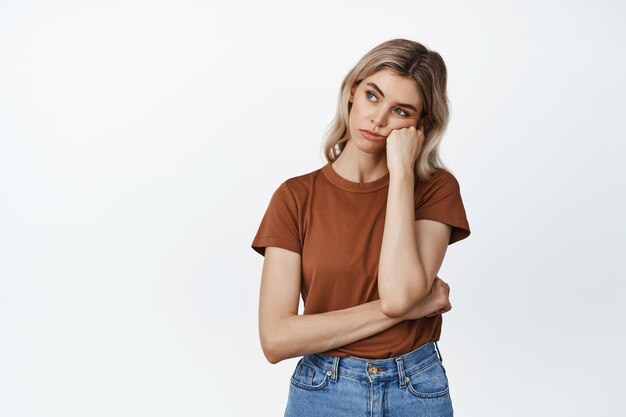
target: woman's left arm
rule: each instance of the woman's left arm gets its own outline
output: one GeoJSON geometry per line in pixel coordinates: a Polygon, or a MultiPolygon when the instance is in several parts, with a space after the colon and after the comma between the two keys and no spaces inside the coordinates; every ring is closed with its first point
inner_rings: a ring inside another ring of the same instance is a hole
{"type": "Polygon", "coordinates": [[[381,301],[381,308],[384,314],[390,317],[398,317],[404,315],[429,294],[433,283],[445,256],[451,233],[451,226],[434,220],[415,220],[414,183],[414,174],[411,168],[391,170],[384,230],[378,272],[378,290],[381,301]]]}

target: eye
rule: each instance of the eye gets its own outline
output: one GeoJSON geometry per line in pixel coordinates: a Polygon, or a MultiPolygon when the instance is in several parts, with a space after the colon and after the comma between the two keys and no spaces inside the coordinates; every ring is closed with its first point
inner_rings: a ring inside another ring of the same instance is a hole
{"type": "Polygon", "coordinates": [[[397,110],[399,110],[403,113],[402,116],[407,117],[409,116],[408,113],[407,113],[403,110],[401,108],[397,108],[397,110]]]}
{"type": "MultiPolygon", "coordinates": [[[[396,110],[398,110],[402,113],[396,113],[404,117],[408,117],[410,115],[400,108],[396,108],[396,110]]],[[[369,96],[371,96],[377,99],[376,95],[370,91],[366,91],[366,96],[369,100],[369,96]]],[[[375,100],[371,100],[369,101],[374,101],[375,103],[375,100]]]]}

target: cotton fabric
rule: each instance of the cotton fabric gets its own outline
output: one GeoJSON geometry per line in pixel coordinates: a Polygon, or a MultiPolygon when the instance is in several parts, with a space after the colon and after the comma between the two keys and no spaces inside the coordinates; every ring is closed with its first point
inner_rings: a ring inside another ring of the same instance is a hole
{"type": "MultiPolygon", "coordinates": [[[[343,309],[380,299],[377,288],[377,274],[384,227],[390,173],[374,181],[363,183],[350,181],[340,176],[328,161],[323,167],[308,173],[287,179],[274,192],[251,245],[254,250],[264,256],[266,246],[280,247],[300,254],[302,263],[301,294],[304,304],[304,314],[313,314],[343,309]]],[[[384,331],[353,343],[320,353],[326,355],[343,357],[352,356],[364,358],[390,358],[405,354],[431,341],[439,341],[443,315],[414,320],[405,320],[384,331]]],[[[459,184],[454,175],[445,169],[439,169],[429,181],[416,180],[414,188],[415,220],[428,219],[449,224],[452,228],[449,245],[468,237],[471,233],[461,195],[459,184]]]]}

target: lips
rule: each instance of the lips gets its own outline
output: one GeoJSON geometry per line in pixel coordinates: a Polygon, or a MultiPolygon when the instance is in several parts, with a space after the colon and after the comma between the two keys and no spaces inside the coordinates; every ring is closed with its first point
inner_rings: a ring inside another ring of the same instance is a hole
{"type": "Polygon", "coordinates": [[[379,135],[373,132],[367,130],[363,130],[361,129],[359,130],[364,137],[368,139],[375,140],[381,140],[385,139],[385,136],[379,135]]]}

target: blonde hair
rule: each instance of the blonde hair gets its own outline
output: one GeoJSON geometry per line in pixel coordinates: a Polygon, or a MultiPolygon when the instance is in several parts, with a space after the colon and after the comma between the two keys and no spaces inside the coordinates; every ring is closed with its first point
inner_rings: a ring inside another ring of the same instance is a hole
{"type": "Polygon", "coordinates": [[[349,115],[352,105],[349,101],[350,91],[353,86],[357,85],[364,79],[383,69],[390,69],[399,75],[415,80],[423,103],[423,111],[419,118],[428,117],[428,121],[424,126],[425,139],[414,168],[416,178],[428,180],[437,169],[447,169],[439,157],[439,146],[449,121],[449,105],[446,88],[447,80],[447,71],[443,58],[436,52],[428,49],[420,43],[404,39],[394,39],[382,43],[367,52],[345,77],[341,85],[336,114],[326,131],[323,142],[324,154],[327,162],[335,161],[341,153],[349,138],[349,115]]]}

